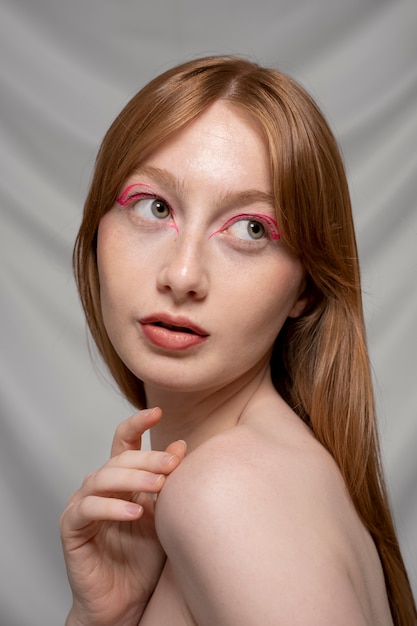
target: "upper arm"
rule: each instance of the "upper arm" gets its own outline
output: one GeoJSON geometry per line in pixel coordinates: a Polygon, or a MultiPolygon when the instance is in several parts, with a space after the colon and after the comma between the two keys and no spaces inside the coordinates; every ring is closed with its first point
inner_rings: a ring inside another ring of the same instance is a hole
{"type": "Polygon", "coordinates": [[[317,624],[363,624],[362,619],[347,575],[332,553],[332,538],[323,536],[318,518],[310,509],[314,503],[298,496],[283,469],[284,477],[268,475],[268,468],[243,440],[242,445],[227,449],[227,436],[214,445],[209,442],[191,454],[169,478],[158,500],[156,521],[158,534],[169,559],[185,599],[199,626],[239,626],[317,624]],[[334,595],[337,591],[338,598],[336,611],[334,595]]]}

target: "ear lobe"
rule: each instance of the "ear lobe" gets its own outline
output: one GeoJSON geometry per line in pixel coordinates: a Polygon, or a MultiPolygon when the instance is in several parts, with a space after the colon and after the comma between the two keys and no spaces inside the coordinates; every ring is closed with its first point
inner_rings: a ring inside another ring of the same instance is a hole
{"type": "Polygon", "coordinates": [[[309,307],[311,300],[310,296],[303,292],[294,304],[288,316],[290,318],[297,318],[303,314],[309,307]]]}
{"type": "Polygon", "coordinates": [[[314,302],[314,290],[312,289],[308,279],[304,283],[301,289],[298,297],[289,313],[288,318],[297,318],[310,309],[314,302]]]}

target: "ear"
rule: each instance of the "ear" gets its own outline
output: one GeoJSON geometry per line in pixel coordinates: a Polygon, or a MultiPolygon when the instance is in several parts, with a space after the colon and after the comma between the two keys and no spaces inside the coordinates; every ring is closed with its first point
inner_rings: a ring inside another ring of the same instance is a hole
{"type": "Polygon", "coordinates": [[[313,296],[307,282],[303,282],[298,297],[288,315],[289,318],[297,318],[301,316],[304,312],[310,308],[313,302],[313,296]]]}
{"type": "Polygon", "coordinates": [[[306,295],[305,297],[301,297],[296,301],[291,310],[288,316],[290,318],[297,318],[301,316],[308,307],[309,301],[310,300],[306,295]]]}

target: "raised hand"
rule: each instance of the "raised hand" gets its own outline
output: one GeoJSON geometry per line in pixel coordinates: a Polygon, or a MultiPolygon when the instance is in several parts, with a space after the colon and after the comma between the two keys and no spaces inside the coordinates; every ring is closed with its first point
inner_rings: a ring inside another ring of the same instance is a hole
{"type": "Polygon", "coordinates": [[[100,469],[88,475],[79,490],[74,493],[61,517],[61,535],[69,580],[73,594],[73,606],[67,621],[67,626],[102,626],[120,624],[137,626],[143,611],[157,583],[165,561],[165,554],[157,538],[154,526],[154,508],[156,496],[162,489],[166,478],[179,464],[186,454],[186,445],[183,441],[172,442],[164,452],[154,451],[141,451],[142,434],[157,423],[162,416],[159,408],[139,412],[120,424],[117,428],[113,442],[110,460],[100,469]]]}

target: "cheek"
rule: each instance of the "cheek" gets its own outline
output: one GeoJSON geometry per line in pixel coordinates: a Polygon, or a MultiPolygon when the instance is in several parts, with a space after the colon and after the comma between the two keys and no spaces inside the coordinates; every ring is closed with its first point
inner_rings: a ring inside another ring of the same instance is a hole
{"type": "Polygon", "coordinates": [[[266,271],[261,272],[251,280],[245,281],[238,293],[231,288],[228,299],[230,309],[234,308],[234,316],[231,309],[229,312],[230,318],[235,317],[236,329],[240,327],[248,335],[250,340],[272,344],[275,340],[285,321],[292,311],[302,289],[303,281],[303,271],[297,263],[287,263],[274,267],[275,271],[270,268],[266,271]],[[230,294],[234,291],[234,297],[230,299],[230,294]]]}
{"type": "Polygon", "coordinates": [[[97,263],[100,288],[100,297],[103,319],[107,328],[120,309],[120,305],[126,301],[127,295],[134,285],[128,285],[135,273],[129,260],[131,253],[131,246],[125,235],[115,221],[114,216],[109,212],[101,220],[98,231],[97,244],[97,263]]]}
{"type": "Polygon", "coordinates": [[[104,272],[108,263],[108,258],[112,259],[117,258],[117,251],[120,246],[120,242],[123,237],[112,210],[111,210],[102,217],[98,227],[97,238],[97,259],[99,271],[104,272]]]}
{"type": "Polygon", "coordinates": [[[304,281],[304,277],[302,268],[298,261],[284,258],[285,259],[279,259],[274,263],[265,262],[251,278],[247,272],[245,278],[245,283],[242,287],[240,295],[242,302],[251,298],[253,304],[253,308],[256,309],[266,317],[274,317],[280,313],[286,318],[292,309],[302,290],[302,286],[304,281]]]}
{"type": "Polygon", "coordinates": [[[97,247],[97,262],[100,285],[100,289],[103,295],[108,292],[122,290],[130,284],[130,288],[134,287],[135,276],[138,282],[141,275],[139,268],[146,268],[146,264],[140,257],[146,255],[143,245],[138,243],[135,237],[118,218],[117,214],[110,211],[102,219],[98,228],[97,247]]]}
{"type": "Polygon", "coordinates": [[[117,268],[115,265],[119,257],[117,244],[118,238],[115,234],[115,231],[112,227],[109,218],[109,213],[102,218],[98,229],[97,244],[97,264],[100,288],[101,302],[102,306],[106,302],[112,282],[112,278],[117,268]]]}

